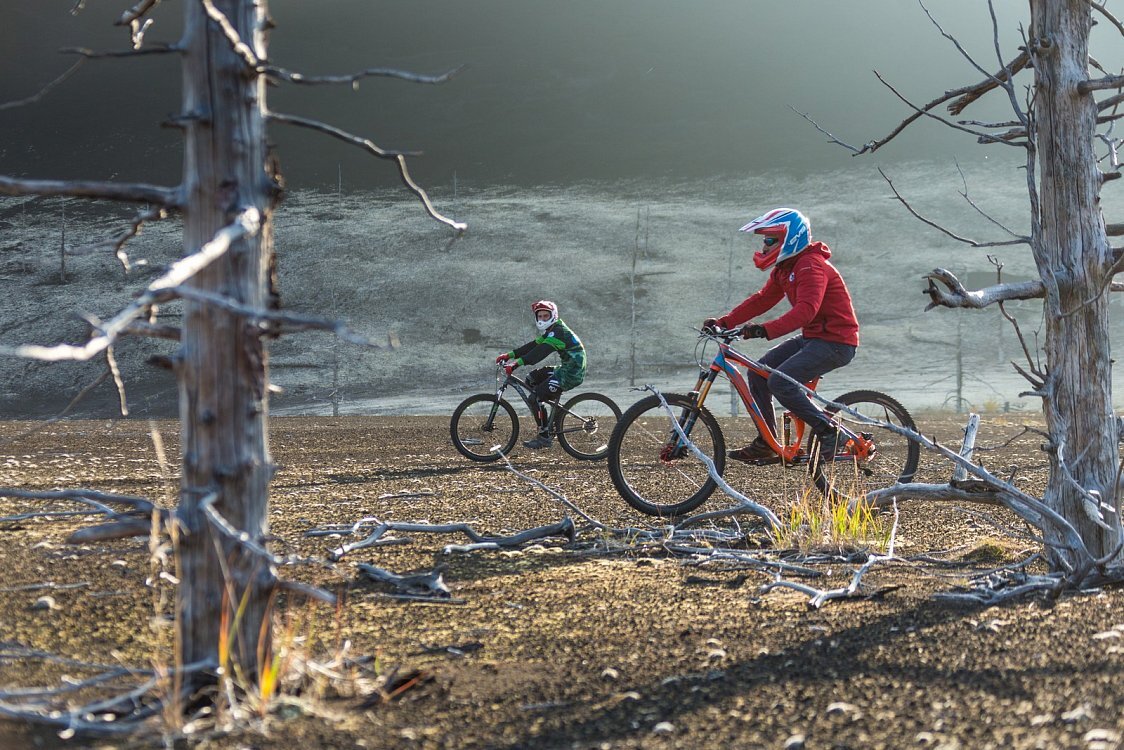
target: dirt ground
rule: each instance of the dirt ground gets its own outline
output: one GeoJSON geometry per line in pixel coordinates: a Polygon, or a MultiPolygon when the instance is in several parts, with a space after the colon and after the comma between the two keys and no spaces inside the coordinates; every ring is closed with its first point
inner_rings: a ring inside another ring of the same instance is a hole
{"type": "MultiPolygon", "coordinates": [[[[463,535],[402,534],[410,543],[359,550],[328,564],[330,550],[361,536],[308,536],[306,531],[373,516],[388,521],[466,522],[485,534],[502,534],[560,521],[567,509],[502,465],[475,465],[454,452],[443,417],[299,418],[272,419],[272,451],[279,469],[271,489],[272,550],[322,561],[283,569],[282,576],[332,588],[345,600],[343,606],[287,604],[280,633],[314,659],[340,652],[376,657],[379,671],[412,677],[390,702],[352,695],[277,700],[262,730],[181,743],[210,748],[1116,748],[1124,731],[1124,595],[1119,589],[1028,600],[989,609],[938,602],[933,595],[958,589],[971,575],[1023,559],[1034,542],[1002,533],[1012,519],[996,510],[914,503],[901,508],[896,563],[875,567],[863,580],[865,596],[810,609],[805,595],[787,589],[759,592],[771,576],[745,566],[672,556],[657,546],[608,551],[600,535],[580,529],[574,542],[560,536],[517,550],[440,554],[444,545],[467,542],[463,535]],[[428,571],[440,562],[452,597],[442,604],[396,599],[390,587],[362,576],[355,563],[367,563],[399,573],[428,571]]],[[[75,510],[71,503],[0,500],[0,653],[0,707],[16,699],[15,690],[87,675],[71,665],[29,658],[27,648],[97,664],[148,666],[171,663],[171,583],[144,539],[71,546],[63,542],[90,518],[10,519],[29,510],[75,510]]],[[[34,422],[0,422],[0,486],[40,489],[82,487],[172,502],[177,481],[174,423],[62,421],[21,436],[34,422]]],[[[617,497],[603,462],[579,462],[556,448],[546,452],[518,451],[512,460],[520,471],[548,485],[609,526],[654,526],[617,497]]],[[[0,724],[0,747],[158,746],[157,739],[69,740],[7,720],[0,724]]],[[[1037,438],[1026,436],[980,457],[992,468],[1020,467],[1019,481],[1032,491],[1043,479],[1037,438]]],[[[857,563],[823,557],[812,566],[821,577],[797,579],[824,589],[847,584],[857,563]]],[[[1002,417],[986,417],[979,443],[998,446],[1020,429],[1002,417]]],[[[921,415],[922,430],[955,441],[956,418],[921,415]]],[[[920,480],[944,481],[949,470],[926,458],[920,480]]],[[[751,545],[765,536],[751,519],[744,522],[751,545]]]]}

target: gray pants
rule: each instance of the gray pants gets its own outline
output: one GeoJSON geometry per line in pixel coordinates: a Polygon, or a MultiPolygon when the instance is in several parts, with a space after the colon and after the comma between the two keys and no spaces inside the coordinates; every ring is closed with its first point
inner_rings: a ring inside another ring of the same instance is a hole
{"type": "MultiPolygon", "coordinates": [[[[847,364],[854,358],[857,347],[818,339],[806,339],[802,336],[795,336],[775,346],[758,359],[761,363],[787,375],[799,383],[805,383],[847,364]]],[[[765,421],[776,434],[776,424],[772,406],[772,395],[788,410],[805,422],[819,435],[831,425],[826,415],[794,384],[773,372],[767,379],[750,372],[747,377],[750,390],[761,409],[765,421]]]]}

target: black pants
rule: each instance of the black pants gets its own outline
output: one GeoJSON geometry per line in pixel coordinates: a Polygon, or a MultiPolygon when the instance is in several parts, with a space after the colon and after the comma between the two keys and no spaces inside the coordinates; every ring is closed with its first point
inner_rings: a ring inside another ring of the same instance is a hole
{"type": "Polygon", "coordinates": [[[562,388],[559,380],[554,376],[554,367],[542,367],[532,371],[525,380],[530,387],[532,395],[541,402],[547,402],[556,401],[562,393],[562,388]]]}
{"type": "MultiPolygon", "coordinates": [[[[806,339],[802,336],[795,336],[768,350],[758,361],[802,384],[806,383],[833,370],[846,365],[854,358],[857,347],[818,339],[806,339]]],[[[750,390],[761,409],[765,421],[776,434],[776,423],[772,405],[772,395],[788,410],[805,422],[818,434],[830,427],[830,420],[796,385],[773,372],[767,379],[753,373],[747,374],[750,390]]]]}
{"type": "Polygon", "coordinates": [[[531,387],[531,394],[534,400],[532,405],[535,409],[535,416],[541,432],[546,430],[549,417],[545,408],[547,404],[556,403],[562,392],[562,388],[558,379],[555,375],[553,367],[544,367],[533,370],[526,379],[527,384],[531,387]]]}

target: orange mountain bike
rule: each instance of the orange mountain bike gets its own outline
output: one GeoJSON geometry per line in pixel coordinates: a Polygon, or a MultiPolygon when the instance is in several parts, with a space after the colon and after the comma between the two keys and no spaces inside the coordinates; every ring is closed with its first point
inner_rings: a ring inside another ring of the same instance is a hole
{"type": "MultiPolygon", "coordinates": [[[[686,436],[712,461],[719,476],[726,470],[726,443],[720,422],[704,405],[719,374],[727,377],[762,435],[779,458],[760,461],[761,470],[749,476],[748,483],[763,482],[794,466],[809,470],[814,484],[826,495],[838,490],[853,496],[863,496],[869,490],[911,480],[919,465],[919,444],[889,430],[880,430],[876,440],[872,426],[845,410],[829,407],[826,411],[846,437],[835,456],[819,461],[817,443],[804,421],[785,411],[780,435],[766,425],[762,413],[737,365],[767,378],[768,372],[761,364],[736,351],[730,344],[741,334],[738,330],[700,332],[698,358],[701,370],[694,388],[687,394],[662,394],[686,436]],[[707,345],[713,341],[719,348],[709,365],[705,365],[707,345]]],[[[618,492],[634,508],[650,515],[674,517],[689,513],[708,499],[717,486],[707,468],[680,437],[658,395],[651,395],[634,404],[620,417],[609,443],[608,461],[611,477],[618,492]]],[[[914,430],[916,425],[907,410],[892,397],[872,390],[856,390],[837,397],[833,402],[878,421],[914,430]]],[[[818,379],[804,385],[814,391],[818,379]]]]}

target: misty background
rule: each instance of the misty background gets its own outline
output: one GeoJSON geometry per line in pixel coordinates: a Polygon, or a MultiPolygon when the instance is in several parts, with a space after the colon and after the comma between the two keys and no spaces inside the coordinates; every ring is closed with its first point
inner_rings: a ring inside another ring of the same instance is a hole
{"type": "MultiPolygon", "coordinates": [[[[1007,239],[958,195],[962,191],[1016,232],[1026,232],[1025,181],[1017,148],[987,146],[936,122],[921,120],[877,154],[854,158],[793,111],[803,112],[853,146],[887,135],[911,110],[873,76],[876,69],[917,105],[982,78],[913,2],[578,0],[561,3],[532,0],[323,1],[272,0],[271,62],[308,75],[349,73],[381,65],[430,75],[465,66],[455,78],[439,87],[371,77],[357,86],[269,87],[272,110],[317,118],[390,148],[423,151],[409,166],[443,212],[469,223],[469,233],[455,243],[399,185],[393,166],[309,130],[270,126],[289,193],[276,218],[283,302],[290,310],[342,317],[375,342],[400,341],[399,348],[358,351],[317,333],[287,338],[274,344],[275,411],[323,413],[329,400],[345,411],[440,410],[489,383],[493,355],[531,338],[528,303],[551,296],[591,350],[590,384],[630,404],[630,377],[680,389],[689,387],[694,338],[688,326],[737,302],[765,280],[749,261],[752,244],[735,232],[742,223],[776,205],[798,206],[811,217],[814,237],[828,242],[854,293],[863,328],[863,348],[832,391],[868,386],[888,390],[914,408],[948,405],[961,352],[965,396],[974,405],[1034,409],[1005,361],[1016,356],[994,313],[924,312],[921,275],[935,266],[947,266],[977,286],[995,279],[985,250],[971,250],[911,218],[876,172],[881,166],[920,211],[975,239],[1007,239]]],[[[178,183],[183,158],[179,131],[160,126],[179,110],[180,70],[174,55],[91,61],[36,104],[0,111],[0,173],[21,177],[178,183]]],[[[130,211],[64,199],[0,200],[0,341],[6,344],[81,341],[86,332],[73,311],[109,316],[179,252],[176,220],[150,226],[129,248],[143,263],[126,278],[112,257],[72,258],[65,283],[59,277],[58,246],[78,247],[117,232],[130,211]],[[47,297],[60,304],[53,315],[40,306],[47,297]]],[[[0,30],[0,103],[32,96],[74,62],[60,47],[125,50],[129,32],[112,24],[128,3],[63,0],[6,0],[0,30]]],[[[104,365],[0,362],[0,395],[9,414],[45,413],[63,404],[104,365]]],[[[127,342],[119,353],[136,413],[174,413],[174,382],[142,364],[160,342],[127,342]]],[[[925,7],[988,71],[998,68],[987,6],[934,0],[925,7]]],[[[1015,55],[1024,5],[996,4],[1005,59],[1015,55]]],[[[166,1],[156,11],[147,42],[177,40],[182,7],[166,1]]],[[[1001,248],[1005,280],[1034,274],[1028,249],[1001,248]]],[[[1009,119],[1007,102],[993,93],[965,113],[977,120],[1009,119]]],[[[1041,329],[1040,305],[1025,304],[1017,312],[1031,332],[1041,329]]],[[[104,385],[92,409],[111,413],[115,395],[104,385]]]]}

